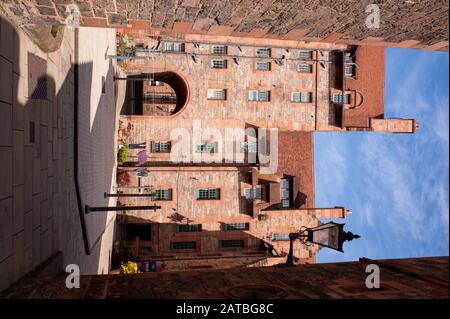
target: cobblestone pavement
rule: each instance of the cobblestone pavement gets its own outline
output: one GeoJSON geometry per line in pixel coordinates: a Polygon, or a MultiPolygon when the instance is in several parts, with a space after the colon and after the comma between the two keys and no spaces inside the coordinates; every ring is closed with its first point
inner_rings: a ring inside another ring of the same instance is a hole
{"type": "MultiPolygon", "coordinates": [[[[21,31],[14,28],[0,16],[0,135],[0,245],[0,291],[6,288],[57,252],[62,252],[64,266],[71,263],[80,265],[81,274],[108,273],[115,217],[113,213],[100,213],[86,216],[86,225],[91,253],[88,257],[85,253],[74,183],[74,74],[76,30],[67,28],[60,48],[53,53],[45,54],[21,31]]],[[[106,206],[110,203],[103,196],[103,192],[110,190],[114,181],[115,171],[115,126],[117,119],[116,97],[121,95],[115,90],[113,79],[115,64],[105,59],[104,52],[115,54],[115,34],[113,29],[81,29],[79,31],[79,135],[79,179],[82,204],[106,206]]]]}

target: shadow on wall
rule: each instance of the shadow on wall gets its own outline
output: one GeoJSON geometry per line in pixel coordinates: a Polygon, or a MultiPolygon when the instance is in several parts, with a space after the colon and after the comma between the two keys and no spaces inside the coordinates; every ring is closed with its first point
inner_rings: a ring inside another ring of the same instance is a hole
{"type": "MultiPolygon", "coordinates": [[[[80,206],[89,205],[108,206],[107,200],[103,198],[103,191],[111,189],[115,162],[114,158],[115,106],[107,105],[106,96],[114,94],[113,69],[111,62],[106,75],[106,93],[101,95],[93,121],[90,120],[91,95],[93,72],[92,62],[74,66],[72,56],[62,58],[70,63],[67,67],[56,65],[58,76],[64,78],[57,82],[49,72],[48,63],[54,63],[45,59],[45,54],[21,53],[18,33],[11,24],[0,16],[0,114],[3,122],[0,137],[0,174],[3,180],[0,186],[0,212],[2,221],[0,225],[0,291],[5,289],[57,253],[61,251],[63,262],[58,269],[63,270],[67,264],[78,264],[82,274],[108,273],[108,266],[100,263],[102,245],[102,235],[108,222],[106,212],[86,217],[79,213],[80,206]],[[75,178],[77,160],[80,191],[77,202],[75,178]],[[79,96],[75,94],[78,84],[76,80],[77,73],[83,90],[79,96]],[[99,135],[111,137],[109,141],[97,139],[99,135]],[[77,124],[79,136],[75,130],[77,124]],[[107,109],[113,109],[108,114],[107,109]]],[[[106,254],[111,254],[112,243],[106,243],[109,250],[106,254]]],[[[25,37],[20,37],[21,41],[30,41],[25,37]]]]}

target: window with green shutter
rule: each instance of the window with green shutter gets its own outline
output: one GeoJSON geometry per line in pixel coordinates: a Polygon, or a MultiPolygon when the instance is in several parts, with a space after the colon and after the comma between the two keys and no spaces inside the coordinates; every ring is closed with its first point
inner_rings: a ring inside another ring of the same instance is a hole
{"type": "Polygon", "coordinates": [[[311,92],[292,92],[291,97],[291,102],[304,103],[311,103],[312,99],[312,95],[311,92]]]}
{"type": "Polygon", "coordinates": [[[155,189],[153,192],[153,199],[155,200],[159,200],[163,201],[165,200],[169,201],[172,200],[172,189],[155,189]]]}
{"type": "Polygon", "coordinates": [[[241,247],[244,247],[244,240],[220,240],[219,242],[219,246],[222,248],[241,247]]]}
{"type": "Polygon", "coordinates": [[[225,229],[227,230],[225,231],[240,230],[249,230],[249,223],[227,223],[225,229]]]}
{"type": "Polygon", "coordinates": [[[151,152],[154,153],[170,153],[171,143],[170,141],[151,141],[151,152]]]}
{"type": "Polygon", "coordinates": [[[196,190],[196,196],[197,200],[216,200],[220,199],[220,188],[204,188],[196,190]]]}
{"type": "Polygon", "coordinates": [[[262,101],[266,102],[270,101],[270,91],[266,90],[251,90],[249,91],[248,92],[248,100],[251,101],[262,101]]]}
{"type": "Polygon", "coordinates": [[[200,224],[177,224],[177,232],[201,232],[202,230],[202,225],[200,224]]]}
{"type": "Polygon", "coordinates": [[[350,94],[338,93],[333,93],[332,96],[332,102],[335,104],[349,104],[350,98],[350,94]]]}

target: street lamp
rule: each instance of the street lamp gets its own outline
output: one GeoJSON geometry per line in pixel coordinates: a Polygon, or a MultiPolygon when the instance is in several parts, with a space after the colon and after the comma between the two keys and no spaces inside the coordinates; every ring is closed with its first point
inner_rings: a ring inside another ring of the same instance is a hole
{"type": "Polygon", "coordinates": [[[327,222],[329,223],[321,224],[312,228],[303,227],[299,232],[289,234],[290,245],[289,254],[286,263],[288,265],[294,265],[293,246],[293,242],[296,238],[302,243],[308,246],[312,243],[325,247],[327,247],[338,251],[343,252],[343,242],[359,238],[361,236],[343,230],[344,224],[340,224],[332,222],[327,222]]]}

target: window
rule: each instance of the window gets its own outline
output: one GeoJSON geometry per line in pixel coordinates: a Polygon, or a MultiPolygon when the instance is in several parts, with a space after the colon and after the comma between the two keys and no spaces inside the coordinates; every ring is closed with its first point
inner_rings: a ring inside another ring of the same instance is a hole
{"type": "Polygon", "coordinates": [[[257,151],[257,142],[241,142],[240,145],[240,152],[245,153],[245,152],[252,153],[256,153],[257,151]]]}
{"type": "Polygon", "coordinates": [[[251,101],[270,101],[270,91],[266,90],[250,90],[248,93],[248,100],[251,101]]]}
{"type": "Polygon", "coordinates": [[[248,188],[244,189],[244,197],[247,199],[256,199],[261,200],[262,198],[262,188],[258,187],[254,188],[248,188]]]}
{"type": "Polygon", "coordinates": [[[211,60],[211,68],[214,68],[223,69],[227,68],[227,60],[211,60]]]}
{"type": "Polygon", "coordinates": [[[256,62],[256,70],[266,71],[270,71],[271,69],[271,63],[269,62],[256,62]]]}
{"type": "Polygon", "coordinates": [[[312,51],[308,50],[300,50],[299,53],[299,58],[302,59],[307,60],[311,60],[312,58],[312,51]]]}
{"type": "Polygon", "coordinates": [[[349,77],[353,77],[355,74],[355,65],[345,65],[345,76],[349,77]]]}
{"type": "Polygon", "coordinates": [[[172,242],[170,243],[171,247],[171,249],[175,250],[180,249],[195,249],[196,247],[196,242],[194,241],[190,242],[172,242]]]}
{"type": "Polygon", "coordinates": [[[219,246],[222,248],[239,247],[243,247],[244,245],[244,241],[242,240],[220,240],[219,242],[219,246]]]}
{"type": "Polygon", "coordinates": [[[198,142],[195,149],[196,153],[216,153],[218,149],[218,143],[216,142],[198,142]]]}
{"type": "Polygon", "coordinates": [[[271,55],[271,49],[269,48],[256,48],[255,52],[257,57],[270,57],[271,55]]]}
{"type": "Polygon", "coordinates": [[[332,96],[332,102],[335,104],[349,104],[350,98],[350,94],[338,93],[333,93],[332,96]]]}
{"type": "Polygon", "coordinates": [[[106,92],[106,81],[105,76],[103,76],[101,77],[102,87],[102,94],[105,94],[106,92]]]}
{"type": "Polygon", "coordinates": [[[202,230],[202,225],[200,224],[177,224],[177,232],[201,232],[202,230]]]}
{"type": "Polygon", "coordinates": [[[170,141],[151,141],[151,152],[154,153],[170,153],[171,143],[170,141]]]}
{"type": "Polygon", "coordinates": [[[196,193],[197,200],[216,200],[220,199],[220,188],[202,188],[204,189],[199,189],[196,191],[197,195],[196,193]]]}
{"type": "Polygon", "coordinates": [[[151,241],[151,224],[133,224],[123,223],[125,224],[120,224],[119,229],[120,239],[130,241],[135,240],[136,236],[137,238],[138,236],[141,241],[151,241]]]}
{"type": "Polygon", "coordinates": [[[230,223],[225,225],[225,229],[226,231],[239,230],[249,230],[249,223],[230,223]]]}
{"type": "Polygon", "coordinates": [[[213,45],[211,51],[214,54],[227,54],[227,46],[223,45],[213,45]]]}
{"type": "Polygon", "coordinates": [[[164,51],[169,52],[184,52],[185,50],[185,45],[184,43],[174,42],[165,42],[164,45],[164,51]]]}
{"type": "Polygon", "coordinates": [[[297,71],[303,73],[312,73],[312,65],[310,64],[299,64],[297,67],[297,71]]]}
{"type": "Polygon", "coordinates": [[[291,102],[306,103],[311,103],[312,99],[312,95],[311,92],[292,92],[291,97],[291,102]]]}
{"type": "Polygon", "coordinates": [[[271,238],[272,241],[289,241],[289,234],[287,233],[272,233],[271,238]]]}
{"type": "Polygon", "coordinates": [[[224,89],[208,89],[208,99],[211,100],[226,100],[226,90],[224,89]]]}
{"type": "Polygon", "coordinates": [[[165,200],[169,201],[172,200],[172,189],[155,189],[153,192],[153,199],[158,200],[164,201],[165,200]]]}
{"type": "Polygon", "coordinates": [[[344,59],[345,63],[352,63],[354,62],[354,58],[351,54],[350,52],[345,52],[344,55],[344,59]]]}

